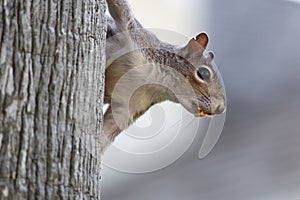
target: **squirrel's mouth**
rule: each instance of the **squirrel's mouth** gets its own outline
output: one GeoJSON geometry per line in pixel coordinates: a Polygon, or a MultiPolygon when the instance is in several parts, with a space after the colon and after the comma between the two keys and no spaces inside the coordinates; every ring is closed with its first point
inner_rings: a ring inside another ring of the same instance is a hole
{"type": "Polygon", "coordinates": [[[200,107],[197,108],[198,111],[199,112],[194,115],[197,117],[204,117],[208,114],[200,107]]]}

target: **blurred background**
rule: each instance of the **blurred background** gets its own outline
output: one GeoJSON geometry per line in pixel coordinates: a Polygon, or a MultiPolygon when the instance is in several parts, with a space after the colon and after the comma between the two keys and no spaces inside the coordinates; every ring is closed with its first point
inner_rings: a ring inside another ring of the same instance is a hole
{"type": "Polygon", "coordinates": [[[185,154],[171,166],[162,170],[150,173],[137,175],[118,172],[104,166],[102,171],[103,199],[110,200],[151,200],[156,199],[217,200],[221,199],[236,200],[300,200],[300,22],[300,2],[281,0],[225,0],[221,1],[213,0],[129,0],[136,16],[143,25],[148,28],[157,28],[173,30],[191,38],[204,30],[210,36],[209,50],[213,50],[215,54],[215,61],[221,72],[226,88],[228,105],[226,121],[221,137],[213,150],[205,159],[199,160],[197,156],[197,142],[194,142],[185,154]]]}

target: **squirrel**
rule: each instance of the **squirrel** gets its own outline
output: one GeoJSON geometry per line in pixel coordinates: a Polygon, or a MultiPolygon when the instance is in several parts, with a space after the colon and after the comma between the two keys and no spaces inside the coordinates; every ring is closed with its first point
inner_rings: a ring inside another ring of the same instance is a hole
{"type": "Polygon", "coordinates": [[[176,103],[180,103],[186,110],[198,117],[203,117],[207,115],[214,115],[223,113],[226,109],[225,102],[225,92],[223,83],[216,67],[213,62],[214,53],[205,51],[209,40],[206,33],[201,33],[191,39],[184,47],[169,44],[161,41],[151,32],[144,28],[133,15],[127,0],[106,0],[110,16],[107,15],[106,67],[105,72],[105,85],[104,104],[110,104],[104,115],[103,130],[101,137],[101,153],[112,143],[117,135],[131,125],[136,119],[142,115],[153,105],[168,100],[176,103]]]}

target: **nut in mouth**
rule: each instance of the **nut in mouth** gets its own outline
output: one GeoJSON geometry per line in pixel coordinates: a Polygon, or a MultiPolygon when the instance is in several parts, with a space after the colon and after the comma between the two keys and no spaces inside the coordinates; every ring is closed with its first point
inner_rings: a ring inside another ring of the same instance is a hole
{"type": "Polygon", "coordinates": [[[197,108],[199,112],[196,114],[194,115],[197,117],[205,117],[207,114],[203,111],[201,107],[199,107],[197,108]]]}

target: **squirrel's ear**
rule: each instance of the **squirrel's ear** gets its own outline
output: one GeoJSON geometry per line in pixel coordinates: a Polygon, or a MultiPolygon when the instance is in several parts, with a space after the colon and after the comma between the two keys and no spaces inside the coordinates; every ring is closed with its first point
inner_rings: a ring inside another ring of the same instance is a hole
{"type": "Polygon", "coordinates": [[[209,62],[210,62],[214,59],[214,55],[213,52],[209,52],[203,57],[209,62]]]}
{"type": "Polygon", "coordinates": [[[201,33],[197,35],[195,40],[196,40],[197,43],[204,49],[206,49],[207,45],[209,40],[207,34],[205,33],[201,33]]]}
{"type": "Polygon", "coordinates": [[[208,42],[208,38],[207,34],[203,33],[201,33],[197,35],[196,38],[192,38],[188,43],[188,44],[181,49],[180,52],[181,53],[183,57],[188,58],[193,57],[191,56],[195,55],[199,56],[199,54],[202,54],[207,46],[208,42]]]}

